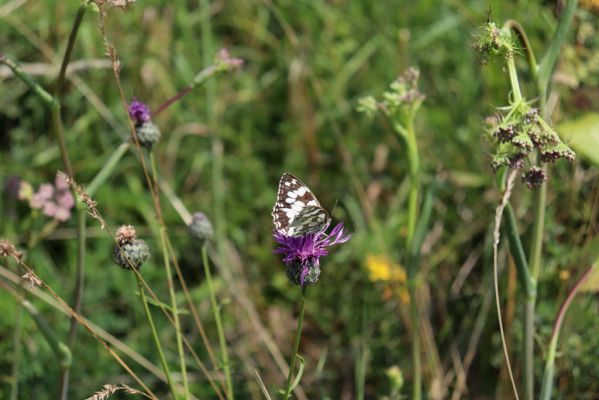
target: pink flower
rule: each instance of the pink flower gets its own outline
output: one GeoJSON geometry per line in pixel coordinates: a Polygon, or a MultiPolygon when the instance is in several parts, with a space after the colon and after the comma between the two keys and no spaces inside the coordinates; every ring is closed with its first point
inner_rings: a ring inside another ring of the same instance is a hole
{"type": "Polygon", "coordinates": [[[69,189],[69,185],[62,175],[56,175],[55,184],[47,183],[41,184],[37,192],[32,195],[29,201],[30,207],[34,209],[40,209],[44,215],[51,217],[59,221],[63,222],[69,219],[71,215],[71,210],[75,204],[74,198],[69,189]]]}

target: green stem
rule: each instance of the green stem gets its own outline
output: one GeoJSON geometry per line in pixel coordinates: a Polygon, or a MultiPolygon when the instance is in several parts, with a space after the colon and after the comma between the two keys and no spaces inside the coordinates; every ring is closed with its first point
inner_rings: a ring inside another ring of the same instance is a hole
{"type": "Polygon", "coordinates": [[[175,387],[171,377],[171,374],[166,361],[160,340],[149,308],[144,289],[143,284],[139,275],[135,273],[137,281],[141,300],[146,316],[159,356],[170,390],[173,400],[177,400],[176,394],[175,387]]]}
{"type": "Polygon", "coordinates": [[[15,321],[13,337],[13,360],[11,382],[10,400],[17,400],[18,398],[21,354],[22,344],[21,346],[22,328],[22,311],[23,307],[20,302],[17,302],[15,313],[15,321]]]}
{"type": "Polygon", "coordinates": [[[511,253],[517,269],[519,281],[528,298],[536,296],[536,281],[531,277],[528,265],[520,238],[516,217],[509,201],[506,205],[505,213],[506,223],[506,235],[508,239],[511,253]]]}
{"type": "Polygon", "coordinates": [[[51,108],[55,100],[53,96],[39,85],[38,83],[25,72],[24,72],[16,62],[4,55],[0,54],[0,63],[4,64],[12,70],[16,77],[22,81],[33,90],[34,94],[39,97],[46,107],[51,108]]]}
{"type": "Polygon", "coordinates": [[[590,276],[593,271],[595,264],[593,264],[586,270],[576,283],[569,293],[566,299],[560,308],[552,331],[551,339],[544,371],[541,393],[539,399],[542,400],[550,400],[553,383],[555,358],[556,357],[558,340],[563,320],[567,311],[575,296],[578,292],[582,285],[590,276]]]}
{"type": "Polygon", "coordinates": [[[298,322],[292,357],[289,371],[286,384],[285,394],[283,399],[286,400],[290,397],[291,393],[292,380],[295,368],[297,363],[297,359],[299,348],[301,336],[303,320],[304,316],[305,304],[306,286],[302,286],[301,292],[300,303],[300,313],[298,318],[298,322]]]}
{"type": "MultiPolygon", "coordinates": [[[[417,145],[412,116],[407,118],[407,123],[405,129],[410,177],[410,189],[408,203],[408,230],[405,248],[408,259],[410,261],[416,224],[418,217],[419,177],[419,158],[417,145]]],[[[420,318],[417,305],[416,288],[417,265],[409,261],[408,270],[408,282],[410,298],[410,311],[412,327],[412,352],[413,370],[414,376],[412,384],[412,400],[420,400],[422,395],[422,372],[420,350],[419,324],[420,318]]]]}
{"type": "MultiPolygon", "coordinates": [[[[187,371],[183,346],[182,335],[176,297],[174,287],[170,265],[170,260],[166,237],[166,227],[162,219],[159,217],[160,225],[160,239],[161,249],[163,256],[163,261],[166,274],[167,282],[171,303],[173,317],[175,328],[177,347],[184,390],[185,394],[185,398],[189,398],[189,391],[187,375],[187,371]]],[[[149,152],[152,171],[153,181],[157,188],[158,179],[157,168],[153,151],[149,152]]]]}
{"type": "Polygon", "coordinates": [[[520,42],[524,49],[526,54],[529,67],[533,80],[537,82],[539,68],[536,59],[535,55],[527,35],[523,27],[515,20],[511,19],[504,22],[503,28],[511,30],[515,32],[520,42]]]}
{"type": "Polygon", "coordinates": [[[408,284],[410,299],[410,312],[412,327],[412,351],[413,373],[414,375],[412,383],[412,400],[420,400],[422,396],[422,372],[420,352],[419,320],[419,314],[417,304],[415,280],[412,278],[408,278],[408,284]]]}
{"type": "MultiPolygon", "coordinates": [[[[62,100],[67,68],[70,61],[79,29],[87,8],[85,5],[81,4],[79,8],[71,29],[58,76],[56,82],[54,95],[55,101],[53,104],[51,117],[53,129],[60,147],[63,164],[70,178],[74,178],[74,174],[68,154],[64,133],[60,111],[60,104],[62,100]]],[[[77,250],[76,281],[74,291],[74,309],[77,313],[81,313],[83,298],[85,278],[86,231],[86,211],[79,202],[76,209],[77,221],[77,250]]],[[[70,363],[61,371],[60,386],[60,400],[67,400],[68,392],[70,373],[70,363]]],[[[78,324],[75,318],[71,318],[70,322],[69,335],[67,344],[69,349],[73,347],[76,337],[76,333],[78,324]]]]}
{"type": "Polygon", "coordinates": [[[523,99],[520,88],[519,83],[514,57],[513,54],[507,58],[508,74],[509,72],[510,81],[513,97],[512,102],[516,104],[520,103],[523,99]]]}
{"type": "Polygon", "coordinates": [[[89,185],[86,186],[86,190],[90,197],[93,197],[99,188],[111,175],[114,171],[118,164],[121,159],[130,147],[132,142],[128,141],[121,144],[112,154],[109,158],[103,165],[100,171],[98,172],[89,185]]]}
{"type": "Polygon", "coordinates": [[[202,247],[202,258],[206,281],[210,297],[212,310],[216,325],[220,348],[223,368],[225,376],[227,391],[227,399],[233,399],[233,390],[226,342],[220,312],[220,307],[217,301],[212,282],[211,274],[208,259],[206,246],[205,243],[202,247]]]}

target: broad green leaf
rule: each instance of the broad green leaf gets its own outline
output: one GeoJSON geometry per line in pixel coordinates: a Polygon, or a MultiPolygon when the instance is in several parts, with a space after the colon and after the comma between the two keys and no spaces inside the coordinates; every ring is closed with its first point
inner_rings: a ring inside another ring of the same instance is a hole
{"type": "Polygon", "coordinates": [[[578,155],[587,159],[599,167],[599,114],[595,113],[588,113],[574,120],[563,123],[558,126],[558,131],[562,137],[574,150],[578,155]]]}

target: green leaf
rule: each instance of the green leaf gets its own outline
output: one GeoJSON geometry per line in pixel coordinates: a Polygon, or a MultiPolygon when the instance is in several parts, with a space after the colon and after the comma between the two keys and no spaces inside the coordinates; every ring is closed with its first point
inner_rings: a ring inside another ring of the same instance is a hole
{"type": "Polygon", "coordinates": [[[599,167],[599,113],[588,113],[574,120],[563,123],[558,126],[558,131],[567,144],[573,148],[577,154],[587,159],[599,167]]]}

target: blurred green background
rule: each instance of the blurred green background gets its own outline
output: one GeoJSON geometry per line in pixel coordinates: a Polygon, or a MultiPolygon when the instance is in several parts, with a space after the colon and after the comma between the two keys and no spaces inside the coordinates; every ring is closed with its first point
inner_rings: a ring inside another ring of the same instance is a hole
{"type": "MultiPolygon", "coordinates": [[[[154,119],[164,135],[155,151],[162,175],[187,208],[214,217],[220,206],[229,262],[225,273],[216,274],[238,398],[262,398],[254,377],[255,368],[273,394],[285,381],[266,344],[277,347],[287,361],[291,352],[299,290],[287,281],[283,264],[273,253],[271,212],[279,177],[286,170],[305,180],[336,220],[343,220],[355,237],[323,260],[320,282],[309,289],[302,347],[307,366],[301,383],[307,398],[352,399],[389,397],[398,381],[390,378],[399,368],[406,383],[399,393],[408,396],[411,378],[410,343],[405,324],[405,282],[400,273],[379,281],[372,271],[397,264],[405,234],[408,181],[404,150],[399,140],[379,118],[372,121],[354,111],[361,96],[378,95],[409,65],[421,70],[420,89],[426,96],[416,126],[425,184],[436,182],[432,223],[424,245],[418,299],[429,330],[423,333],[438,349],[432,360],[425,360],[425,389],[437,384],[430,397],[452,398],[461,377],[467,380],[458,397],[477,399],[500,398],[509,394],[492,295],[489,233],[498,198],[484,129],[484,118],[508,102],[509,80],[501,65],[481,66],[471,47],[476,28],[489,18],[500,23],[512,17],[523,24],[540,58],[555,28],[560,5],[552,1],[301,1],[295,0],[139,1],[127,10],[108,10],[105,31],[117,50],[125,99],[135,97],[155,108],[188,84],[222,46],[246,62],[240,71],[216,78],[214,99],[202,88],[192,92],[154,119]],[[215,163],[222,161],[224,181],[214,182],[215,163]],[[213,37],[202,35],[202,22],[208,13],[213,37]],[[223,204],[215,204],[215,187],[224,192],[223,204]]],[[[599,199],[597,110],[599,105],[599,29],[596,0],[582,2],[555,75],[552,94],[554,123],[569,123],[565,138],[579,154],[573,165],[562,162],[551,168],[545,254],[538,301],[537,380],[542,376],[542,360],[557,309],[584,266],[572,262],[575,252],[597,233],[599,199]]],[[[49,115],[40,100],[5,68],[0,68],[0,182],[5,185],[0,201],[0,234],[25,248],[35,233],[43,236],[35,246],[26,249],[27,262],[60,296],[71,301],[75,278],[75,218],[42,232],[49,220],[32,213],[26,202],[18,201],[9,184],[16,177],[35,186],[53,179],[62,166],[58,147],[49,129],[49,115]]],[[[127,120],[98,25],[98,13],[87,12],[77,38],[62,111],[69,152],[79,184],[88,184],[117,147],[128,138],[127,120]]],[[[87,276],[82,314],[159,365],[138,299],[134,277],[112,264],[112,239],[92,220],[88,220],[87,276]]],[[[79,2],[4,0],[0,4],[0,51],[16,60],[45,87],[51,90],[79,2]]],[[[137,151],[129,151],[94,198],[110,228],[132,223],[154,251],[143,275],[162,299],[168,296],[157,243],[158,227],[137,151]]],[[[599,399],[599,308],[593,286],[572,307],[563,330],[556,376],[555,399],[599,399]]],[[[59,371],[52,352],[28,314],[23,314],[20,399],[56,399],[59,371]]],[[[80,328],[74,350],[70,399],[86,398],[106,383],[130,382],[129,377],[93,338],[80,328]]],[[[164,216],[187,281],[216,350],[218,344],[197,246],[188,238],[184,221],[164,197],[164,216]]],[[[8,398],[13,355],[14,298],[0,289],[0,398],[8,398]]],[[[516,375],[521,361],[521,311],[512,267],[508,262],[500,281],[516,375]]],[[[532,217],[530,192],[518,183],[513,200],[526,244],[532,217]]],[[[69,319],[41,300],[30,298],[60,336],[67,336],[69,319]]],[[[156,319],[170,359],[176,360],[175,338],[166,320],[156,310],[156,319]]],[[[191,368],[192,390],[199,399],[213,396],[202,374],[191,368]]],[[[206,355],[190,318],[183,316],[184,330],[201,355],[206,355]]],[[[536,95],[523,59],[519,61],[524,90],[529,99],[536,95]]],[[[136,366],[141,377],[163,394],[167,388],[136,366]]],[[[3,266],[16,272],[14,264],[2,260],[3,266]]]]}

